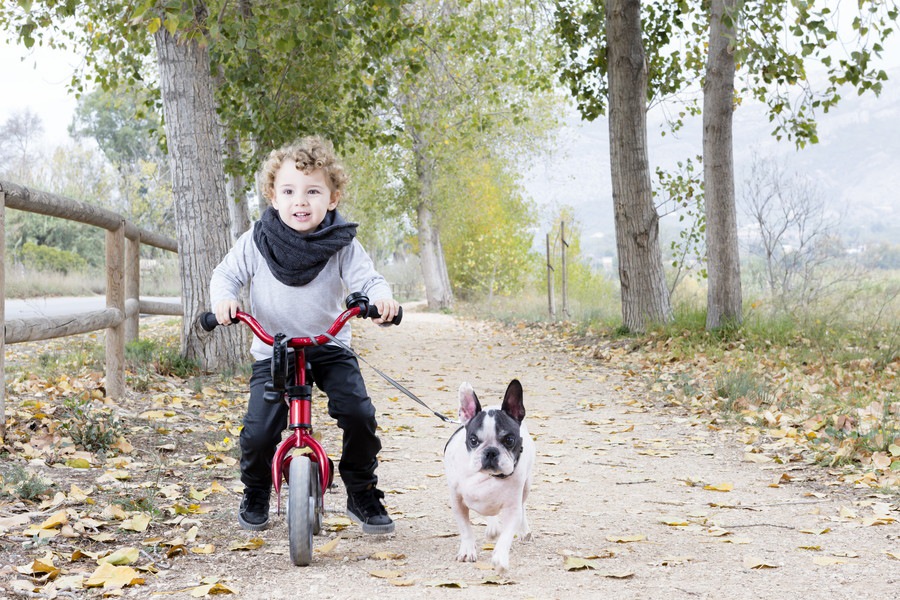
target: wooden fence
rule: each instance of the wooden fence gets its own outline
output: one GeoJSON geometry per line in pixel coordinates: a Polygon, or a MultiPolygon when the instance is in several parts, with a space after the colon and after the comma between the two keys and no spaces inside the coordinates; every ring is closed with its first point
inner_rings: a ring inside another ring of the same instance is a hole
{"type": "Polygon", "coordinates": [[[106,367],[105,388],[107,397],[121,398],[125,391],[125,344],[138,336],[140,314],[183,315],[181,304],[140,301],[140,245],[144,244],[177,253],[176,241],[135,226],[117,213],[63,197],[27,188],[7,181],[0,181],[0,287],[4,300],[0,305],[0,321],[3,325],[3,335],[0,339],[0,437],[5,437],[5,345],[74,335],[106,329],[106,367]],[[79,222],[106,229],[106,309],[54,317],[38,317],[5,321],[5,212],[6,207],[79,222]]]}

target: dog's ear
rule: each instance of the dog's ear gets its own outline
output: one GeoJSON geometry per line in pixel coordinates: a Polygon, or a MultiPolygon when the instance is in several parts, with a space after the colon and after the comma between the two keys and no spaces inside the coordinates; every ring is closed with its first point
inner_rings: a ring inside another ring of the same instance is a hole
{"type": "Polygon", "coordinates": [[[523,400],[523,389],[521,384],[518,379],[513,379],[506,390],[501,408],[502,411],[508,414],[518,422],[521,423],[525,416],[525,410],[523,400]]]}
{"type": "Polygon", "coordinates": [[[471,385],[467,382],[463,382],[460,386],[459,391],[459,415],[460,421],[464,424],[473,418],[482,408],[477,397],[471,385]]]}

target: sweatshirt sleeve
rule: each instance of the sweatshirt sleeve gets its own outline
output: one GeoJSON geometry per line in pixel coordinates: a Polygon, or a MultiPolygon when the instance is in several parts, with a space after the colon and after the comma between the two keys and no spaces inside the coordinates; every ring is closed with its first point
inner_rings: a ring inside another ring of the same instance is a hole
{"type": "Polygon", "coordinates": [[[371,301],[393,298],[390,286],[383,276],[375,270],[374,263],[359,242],[355,238],[352,243],[341,251],[341,276],[349,292],[364,292],[371,301]]]}
{"type": "Polygon", "coordinates": [[[240,237],[230,251],[216,267],[213,272],[210,283],[210,299],[213,309],[218,302],[224,300],[235,300],[239,298],[241,288],[251,280],[255,269],[255,249],[252,237],[252,228],[240,237]]]}

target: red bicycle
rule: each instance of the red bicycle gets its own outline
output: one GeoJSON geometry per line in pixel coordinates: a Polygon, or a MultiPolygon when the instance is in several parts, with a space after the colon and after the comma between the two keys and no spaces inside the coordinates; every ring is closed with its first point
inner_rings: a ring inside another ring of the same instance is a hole
{"type": "MultiPolygon", "coordinates": [[[[311,337],[286,338],[284,334],[269,335],[252,315],[238,311],[233,322],[242,322],[249,326],[256,337],[273,348],[272,369],[272,382],[266,385],[265,400],[272,403],[285,401],[289,407],[288,426],[292,433],[277,446],[272,463],[272,477],[280,514],[282,477],[286,478],[289,488],[287,502],[287,520],[291,559],[296,566],[308,566],[312,559],[313,536],[320,533],[324,514],[324,491],[330,487],[333,479],[333,464],[321,444],[313,437],[312,418],[312,388],[307,368],[304,348],[329,343],[351,318],[380,318],[378,310],[363,293],[356,292],[346,298],[347,309],[336,319],[326,333],[311,337]],[[295,454],[294,449],[305,451],[295,454]]],[[[207,312],[200,315],[199,324],[207,331],[212,331],[219,324],[214,313],[207,312]]],[[[402,318],[402,308],[390,324],[398,325],[402,318]]]]}

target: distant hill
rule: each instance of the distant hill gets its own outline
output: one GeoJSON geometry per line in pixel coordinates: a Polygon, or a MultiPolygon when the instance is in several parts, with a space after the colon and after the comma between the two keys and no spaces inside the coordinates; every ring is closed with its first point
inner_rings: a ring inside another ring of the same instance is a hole
{"type": "MultiPolygon", "coordinates": [[[[840,215],[841,233],[846,243],[855,245],[881,242],[900,243],[900,67],[889,70],[889,78],[881,97],[846,95],[837,109],[819,117],[819,143],[797,151],[790,142],[777,141],[770,135],[772,127],[761,106],[742,106],[735,114],[735,153],[736,191],[738,199],[754,155],[775,158],[790,171],[813,178],[823,195],[825,204],[836,215],[840,215]]],[[[541,235],[546,232],[558,205],[573,206],[582,231],[582,246],[585,252],[597,257],[616,253],[609,160],[608,122],[604,117],[592,123],[582,122],[574,111],[559,136],[556,152],[535,164],[526,178],[526,188],[544,212],[545,218],[541,235]]],[[[659,137],[661,118],[652,111],[648,123],[651,168],[674,168],[677,162],[702,153],[702,128],[699,119],[688,124],[675,138],[670,135],[659,137]]],[[[678,224],[674,216],[662,220],[663,237],[676,235],[678,224]]]]}

